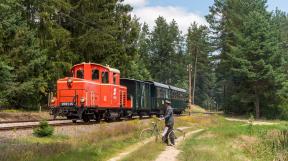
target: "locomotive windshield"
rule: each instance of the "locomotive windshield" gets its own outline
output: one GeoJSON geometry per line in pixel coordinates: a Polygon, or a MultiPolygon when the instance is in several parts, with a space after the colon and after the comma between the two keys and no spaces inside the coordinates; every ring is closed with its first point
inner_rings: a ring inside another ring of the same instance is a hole
{"type": "Polygon", "coordinates": [[[108,72],[102,72],[102,83],[109,83],[108,74],[108,72]]]}
{"type": "Polygon", "coordinates": [[[77,75],[76,73],[77,78],[84,79],[84,70],[80,69],[78,70],[77,71],[77,75]]]}

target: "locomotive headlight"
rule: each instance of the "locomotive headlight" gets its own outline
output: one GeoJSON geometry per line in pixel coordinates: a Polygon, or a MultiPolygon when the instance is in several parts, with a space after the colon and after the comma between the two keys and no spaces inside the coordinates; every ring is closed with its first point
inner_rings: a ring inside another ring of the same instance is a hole
{"type": "Polygon", "coordinates": [[[71,83],[70,84],[73,82],[72,78],[68,78],[67,83],[71,83]]]}
{"type": "Polygon", "coordinates": [[[85,98],[82,97],[80,100],[80,103],[83,104],[85,103],[85,98]]]}
{"type": "Polygon", "coordinates": [[[68,78],[67,83],[67,85],[70,89],[72,87],[73,79],[72,78],[68,78]]]}
{"type": "Polygon", "coordinates": [[[54,104],[55,102],[55,98],[52,98],[51,100],[51,104],[54,104]]]}

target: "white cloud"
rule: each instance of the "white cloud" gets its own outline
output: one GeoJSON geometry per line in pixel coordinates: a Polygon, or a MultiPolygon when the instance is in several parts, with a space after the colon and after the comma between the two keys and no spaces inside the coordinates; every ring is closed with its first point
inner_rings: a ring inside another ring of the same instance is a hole
{"type": "Polygon", "coordinates": [[[150,7],[146,6],[142,6],[144,7],[134,9],[133,12],[136,16],[140,18],[140,22],[145,22],[151,27],[155,25],[155,21],[157,17],[162,16],[169,22],[171,22],[174,18],[175,20],[179,26],[179,28],[183,33],[187,33],[187,31],[190,25],[194,22],[198,23],[200,25],[208,25],[204,17],[192,12],[188,12],[188,11],[180,7],[170,6],[154,6],[150,7]]]}
{"type": "Polygon", "coordinates": [[[168,22],[170,22],[174,19],[177,23],[179,25],[179,29],[184,33],[187,33],[187,31],[190,25],[194,22],[198,23],[200,25],[204,25],[208,26],[208,24],[204,17],[200,15],[195,12],[188,11],[181,7],[177,6],[148,6],[149,2],[149,0],[125,0],[124,2],[125,4],[129,4],[134,7],[132,14],[138,16],[136,17],[140,18],[140,22],[146,22],[149,26],[151,30],[155,25],[155,21],[159,16],[163,16],[168,22]]]}
{"type": "Polygon", "coordinates": [[[146,5],[148,0],[124,0],[123,4],[124,3],[125,4],[129,4],[134,7],[137,8],[137,7],[141,7],[146,5]]]}

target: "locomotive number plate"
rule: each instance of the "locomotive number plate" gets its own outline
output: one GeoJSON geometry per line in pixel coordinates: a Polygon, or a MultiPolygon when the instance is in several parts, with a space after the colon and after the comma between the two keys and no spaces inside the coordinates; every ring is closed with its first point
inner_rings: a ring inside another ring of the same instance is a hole
{"type": "Polygon", "coordinates": [[[74,103],[72,102],[63,102],[59,105],[67,107],[68,106],[69,107],[74,106],[74,103]]]}

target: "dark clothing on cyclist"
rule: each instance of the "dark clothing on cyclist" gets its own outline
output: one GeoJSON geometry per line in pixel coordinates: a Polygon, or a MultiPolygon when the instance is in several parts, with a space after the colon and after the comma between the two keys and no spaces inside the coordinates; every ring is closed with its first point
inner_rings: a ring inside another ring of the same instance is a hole
{"type": "Polygon", "coordinates": [[[172,132],[173,130],[174,123],[173,112],[173,108],[169,105],[167,105],[164,118],[165,120],[165,128],[169,128],[168,129],[166,133],[163,138],[163,140],[167,145],[168,143],[168,137],[170,140],[170,142],[173,146],[175,143],[174,138],[175,140],[174,132],[172,132]]]}
{"type": "Polygon", "coordinates": [[[172,126],[172,128],[174,124],[173,111],[172,107],[169,105],[168,105],[166,110],[165,113],[164,120],[165,118],[165,126],[172,126]]]}

